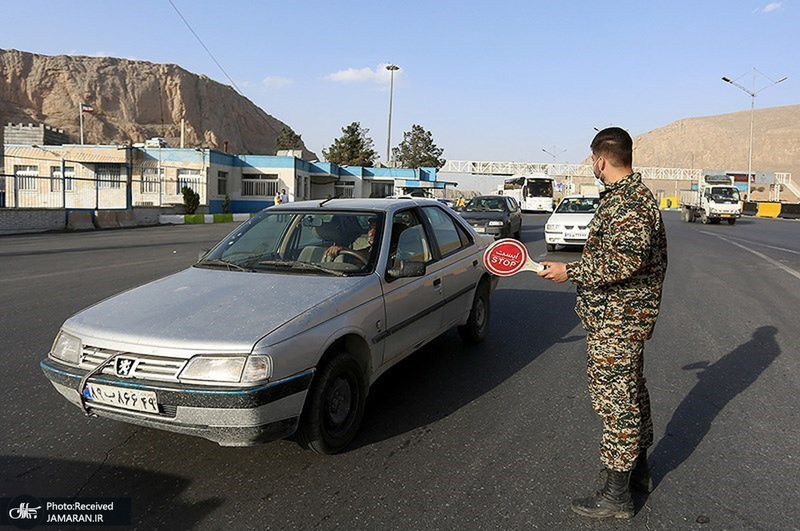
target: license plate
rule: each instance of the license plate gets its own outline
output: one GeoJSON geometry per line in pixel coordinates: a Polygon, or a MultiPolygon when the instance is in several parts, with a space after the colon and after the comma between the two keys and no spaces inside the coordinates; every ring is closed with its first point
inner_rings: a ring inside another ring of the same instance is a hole
{"type": "Polygon", "coordinates": [[[485,227],[474,227],[475,231],[478,233],[485,233],[486,231],[485,227]]]}
{"type": "Polygon", "coordinates": [[[151,391],[147,391],[88,383],[84,391],[84,396],[87,401],[128,409],[153,413],[159,413],[156,393],[151,391]]]}
{"type": "Polygon", "coordinates": [[[564,234],[564,238],[567,239],[583,239],[587,238],[588,234],[581,232],[565,232],[564,234]]]}
{"type": "Polygon", "coordinates": [[[730,214],[724,214],[720,217],[725,218],[729,218],[734,217],[730,214]]]}

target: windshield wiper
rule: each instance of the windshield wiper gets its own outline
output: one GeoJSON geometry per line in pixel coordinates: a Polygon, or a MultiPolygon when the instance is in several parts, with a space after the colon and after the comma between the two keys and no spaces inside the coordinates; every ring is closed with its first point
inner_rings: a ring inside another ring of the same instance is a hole
{"type": "Polygon", "coordinates": [[[224,267],[228,270],[233,270],[245,272],[253,272],[253,269],[243,267],[237,264],[227,261],[219,259],[213,259],[211,260],[204,260],[197,263],[194,265],[201,267],[207,266],[214,267],[224,267]]]}
{"type": "Polygon", "coordinates": [[[316,263],[279,260],[266,260],[264,261],[259,261],[257,265],[284,267],[289,269],[306,270],[317,270],[337,276],[347,276],[345,272],[329,269],[316,263]]]}

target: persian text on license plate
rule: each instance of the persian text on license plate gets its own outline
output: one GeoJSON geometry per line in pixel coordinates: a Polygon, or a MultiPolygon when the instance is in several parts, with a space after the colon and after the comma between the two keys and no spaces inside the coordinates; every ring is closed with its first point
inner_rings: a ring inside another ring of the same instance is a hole
{"type": "Polygon", "coordinates": [[[151,391],[147,391],[89,383],[88,383],[84,391],[84,397],[89,401],[129,409],[153,413],[159,413],[156,393],[151,391]]]}
{"type": "Polygon", "coordinates": [[[474,227],[475,231],[478,233],[485,233],[486,231],[485,227],[474,227]]]}
{"type": "Polygon", "coordinates": [[[583,239],[587,238],[588,234],[583,232],[565,232],[564,237],[566,239],[583,239]]]}

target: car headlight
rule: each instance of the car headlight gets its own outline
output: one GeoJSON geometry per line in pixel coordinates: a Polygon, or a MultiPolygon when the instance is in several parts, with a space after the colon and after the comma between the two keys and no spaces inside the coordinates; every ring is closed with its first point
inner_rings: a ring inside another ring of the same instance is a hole
{"type": "Polygon", "coordinates": [[[555,231],[559,231],[561,230],[561,226],[557,224],[546,224],[545,230],[554,232],[555,231]]]}
{"type": "Polygon", "coordinates": [[[502,221],[489,221],[488,224],[488,226],[503,226],[505,223],[502,221]]]}
{"type": "Polygon", "coordinates": [[[64,332],[60,331],[54,343],[50,352],[50,357],[69,364],[78,365],[80,361],[80,354],[82,350],[82,345],[80,339],[64,332]]]}
{"type": "Polygon", "coordinates": [[[257,355],[252,356],[242,355],[238,356],[208,355],[199,355],[192,358],[180,374],[179,379],[186,380],[234,383],[249,383],[269,379],[272,372],[272,362],[269,356],[257,355]]]}

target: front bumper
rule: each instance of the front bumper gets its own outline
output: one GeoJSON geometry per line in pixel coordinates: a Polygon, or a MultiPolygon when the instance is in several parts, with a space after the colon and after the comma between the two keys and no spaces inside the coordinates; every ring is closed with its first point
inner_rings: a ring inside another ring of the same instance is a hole
{"type": "MultiPolygon", "coordinates": [[[[103,374],[91,378],[88,382],[135,390],[156,392],[159,409],[158,413],[145,412],[86,401],[88,411],[96,415],[143,426],[202,437],[224,446],[248,446],[284,438],[295,432],[314,370],[310,369],[284,379],[256,387],[236,388],[204,386],[125,379],[103,374]]],[[[59,393],[76,405],[81,405],[78,387],[86,371],[56,362],[48,357],[40,363],[43,372],[59,393]]]]}
{"type": "Polygon", "coordinates": [[[480,234],[484,234],[492,236],[496,239],[506,237],[510,237],[510,230],[508,226],[494,226],[472,225],[474,230],[480,234]]]}
{"type": "Polygon", "coordinates": [[[574,238],[566,239],[563,232],[545,232],[545,241],[547,244],[568,245],[586,245],[587,237],[581,238],[574,238]]]}

